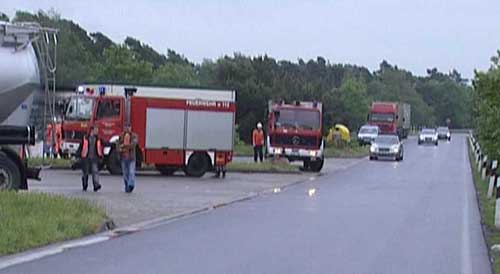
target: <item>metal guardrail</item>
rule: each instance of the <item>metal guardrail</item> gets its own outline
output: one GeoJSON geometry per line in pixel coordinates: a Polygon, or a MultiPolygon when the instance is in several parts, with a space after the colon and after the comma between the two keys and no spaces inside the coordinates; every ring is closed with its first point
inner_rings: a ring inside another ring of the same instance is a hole
{"type": "Polygon", "coordinates": [[[498,172],[499,164],[498,160],[494,159],[488,159],[488,155],[484,154],[479,143],[475,138],[471,131],[468,140],[469,138],[469,143],[474,153],[475,158],[474,159],[477,169],[480,173],[482,181],[489,178],[489,183],[487,195],[488,198],[493,198],[493,195],[496,199],[495,216],[495,224],[496,228],[500,228],[500,180],[498,179],[499,175],[498,172]]]}
{"type": "Polygon", "coordinates": [[[450,129],[451,134],[452,133],[465,134],[473,134],[474,130],[472,129],[450,129]]]}

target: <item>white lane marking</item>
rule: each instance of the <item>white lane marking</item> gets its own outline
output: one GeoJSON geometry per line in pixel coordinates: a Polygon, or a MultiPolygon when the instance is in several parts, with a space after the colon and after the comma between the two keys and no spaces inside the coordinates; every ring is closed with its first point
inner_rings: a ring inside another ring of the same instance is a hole
{"type": "MultiPolygon", "coordinates": [[[[472,274],[472,267],[470,249],[469,221],[469,202],[468,183],[470,183],[468,179],[472,176],[465,176],[467,172],[464,172],[463,180],[463,189],[464,199],[462,211],[462,246],[462,250],[461,254],[462,256],[461,260],[462,264],[462,269],[461,273],[466,274],[472,274]]],[[[464,171],[471,170],[467,168],[468,162],[468,158],[463,150],[463,145],[462,147],[462,154],[463,162],[465,167],[464,171]]]]}
{"type": "Polygon", "coordinates": [[[8,258],[0,261],[0,270],[9,267],[19,264],[41,259],[45,257],[55,255],[69,249],[91,245],[108,240],[111,237],[105,236],[100,236],[96,237],[93,237],[89,239],[80,240],[76,241],[55,246],[54,247],[44,248],[39,251],[32,252],[28,252],[28,254],[18,256],[14,255],[12,258],[8,258]]]}

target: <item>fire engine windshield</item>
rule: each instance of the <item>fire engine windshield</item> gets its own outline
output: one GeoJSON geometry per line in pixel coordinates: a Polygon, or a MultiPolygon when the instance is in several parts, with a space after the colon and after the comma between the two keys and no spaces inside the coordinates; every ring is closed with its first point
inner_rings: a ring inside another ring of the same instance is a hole
{"type": "Polygon", "coordinates": [[[90,120],[92,116],[94,102],[93,98],[83,97],[72,97],[68,105],[66,112],[65,118],[68,120],[90,120]]]}
{"type": "Polygon", "coordinates": [[[278,128],[292,128],[303,129],[316,130],[320,129],[320,112],[316,111],[304,110],[294,110],[282,109],[282,110],[275,112],[275,126],[278,128]]]}
{"type": "Polygon", "coordinates": [[[370,117],[370,121],[377,122],[393,122],[394,120],[394,115],[389,113],[371,113],[370,117]]]}

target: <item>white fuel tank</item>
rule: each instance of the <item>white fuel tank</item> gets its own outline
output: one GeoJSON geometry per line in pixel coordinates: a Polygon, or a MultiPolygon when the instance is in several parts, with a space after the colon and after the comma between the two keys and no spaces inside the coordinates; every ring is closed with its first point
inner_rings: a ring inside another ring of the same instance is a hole
{"type": "Polygon", "coordinates": [[[36,54],[29,40],[11,36],[5,27],[9,23],[0,22],[0,118],[0,124],[5,125],[26,125],[30,115],[34,92],[41,92],[40,77],[36,54]],[[2,27],[4,31],[1,31],[2,27]]]}

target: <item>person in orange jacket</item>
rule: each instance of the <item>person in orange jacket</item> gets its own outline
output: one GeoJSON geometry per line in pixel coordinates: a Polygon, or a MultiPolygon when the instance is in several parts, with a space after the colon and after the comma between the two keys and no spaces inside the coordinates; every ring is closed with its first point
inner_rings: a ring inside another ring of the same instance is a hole
{"type": "Polygon", "coordinates": [[[82,185],[83,191],[86,191],[88,187],[88,177],[90,173],[92,176],[93,188],[94,192],[98,192],[101,187],[99,183],[99,162],[103,157],[103,146],[101,141],[98,136],[98,127],[91,127],[89,135],[84,136],[80,145],[77,155],[80,155],[81,159],[82,175],[82,185]]]}
{"type": "Polygon", "coordinates": [[[62,133],[62,127],[61,123],[56,123],[55,126],[55,134],[56,132],[55,139],[55,157],[57,158],[61,156],[61,151],[62,133]]]}
{"type": "Polygon", "coordinates": [[[257,123],[257,128],[253,130],[252,137],[252,142],[254,150],[254,162],[258,162],[258,158],[262,163],[263,161],[263,148],[265,141],[265,136],[264,132],[262,128],[262,123],[258,122],[260,123],[257,123]]]}

